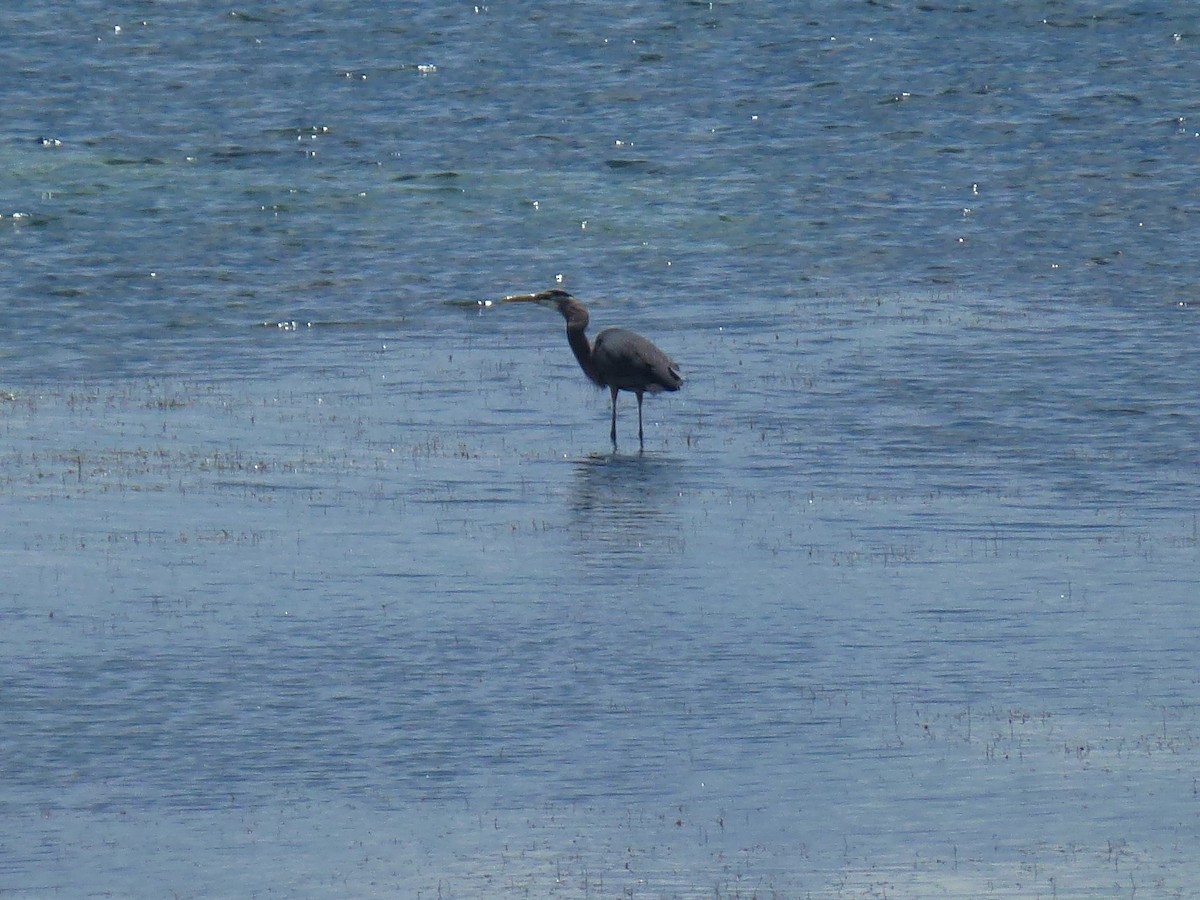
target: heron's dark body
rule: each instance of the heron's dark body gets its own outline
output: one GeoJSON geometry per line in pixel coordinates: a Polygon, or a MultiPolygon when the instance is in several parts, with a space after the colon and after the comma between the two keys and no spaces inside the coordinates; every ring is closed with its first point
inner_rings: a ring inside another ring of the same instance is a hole
{"type": "Polygon", "coordinates": [[[636,393],[642,392],[657,393],[664,391],[677,391],[684,382],[674,363],[665,353],[644,337],[623,328],[608,328],[598,334],[593,346],[593,361],[596,369],[601,375],[603,385],[636,393]]]}
{"type": "Polygon", "coordinates": [[[675,362],[646,338],[624,328],[609,328],[599,332],[593,345],[585,334],[589,321],[588,311],[580,301],[561,289],[553,289],[539,294],[511,297],[507,300],[525,300],[553,305],[565,317],[568,342],[585,375],[596,385],[609,388],[612,402],[612,421],[610,437],[616,444],[616,402],[618,391],[624,390],[635,394],[638,402],[639,422],[639,442],[643,444],[642,403],[644,394],[679,390],[684,381],[675,362]]]}

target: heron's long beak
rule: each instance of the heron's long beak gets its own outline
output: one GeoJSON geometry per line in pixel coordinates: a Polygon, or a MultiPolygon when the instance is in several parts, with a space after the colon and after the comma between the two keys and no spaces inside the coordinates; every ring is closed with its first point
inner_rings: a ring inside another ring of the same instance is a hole
{"type": "Polygon", "coordinates": [[[503,297],[502,302],[538,302],[540,299],[540,295],[536,294],[520,294],[503,297]]]}

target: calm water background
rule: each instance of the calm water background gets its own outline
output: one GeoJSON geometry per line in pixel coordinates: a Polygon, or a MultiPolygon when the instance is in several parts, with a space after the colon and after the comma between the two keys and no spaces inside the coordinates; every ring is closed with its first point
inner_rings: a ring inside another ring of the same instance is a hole
{"type": "Polygon", "coordinates": [[[1173,2],[877,3],[268,4],[9,3],[0,44],[0,255],[0,896],[424,896],[1178,896],[1200,884],[1197,333],[1200,10],[1173,2]],[[586,387],[552,311],[478,306],[477,300],[551,286],[557,277],[592,306],[593,323],[642,330],[679,359],[690,379],[681,394],[647,401],[647,452],[634,454],[633,402],[623,397],[620,453],[607,446],[607,397],[586,387]]]}

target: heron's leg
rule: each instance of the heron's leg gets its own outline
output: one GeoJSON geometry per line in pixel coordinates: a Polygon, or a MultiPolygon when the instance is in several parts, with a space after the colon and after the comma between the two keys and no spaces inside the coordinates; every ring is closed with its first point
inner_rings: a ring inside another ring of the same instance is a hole
{"type": "Polygon", "coordinates": [[[616,434],[616,410],[617,404],[618,388],[614,386],[610,386],[612,411],[611,416],[611,422],[610,437],[615,449],[617,439],[616,434]]]}
{"type": "Polygon", "coordinates": [[[640,390],[636,392],[638,407],[638,426],[639,444],[642,449],[644,449],[644,442],[642,420],[642,410],[643,392],[640,390]]]}

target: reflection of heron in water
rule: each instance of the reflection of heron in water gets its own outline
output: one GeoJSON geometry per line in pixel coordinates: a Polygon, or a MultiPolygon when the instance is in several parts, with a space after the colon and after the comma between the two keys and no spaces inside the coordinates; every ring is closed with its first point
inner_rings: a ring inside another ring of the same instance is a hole
{"type": "Polygon", "coordinates": [[[592,344],[585,333],[589,320],[587,307],[563,289],[552,289],[535,294],[517,295],[504,298],[506,302],[534,302],[555,308],[565,317],[568,342],[585,375],[597,386],[608,386],[611,395],[612,413],[610,436],[615,449],[616,443],[616,408],[618,391],[623,390],[635,393],[638,403],[639,446],[644,449],[642,418],[642,401],[645,392],[677,391],[684,381],[675,362],[654,344],[637,334],[622,328],[609,328],[600,332],[592,344]]]}
{"type": "Polygon", "coordinates": [[[575,462],[568,492],[571,532],[580,541],[580,551],[585,558],[616,566],[624,565],[623,559],[637,560],[640,568],[658,565],[683,549],[683,539],[679,514],[683,501],[679,482],[687,468],[685,461],[656,455],[624,455],[592,454],[575,462]]]}

